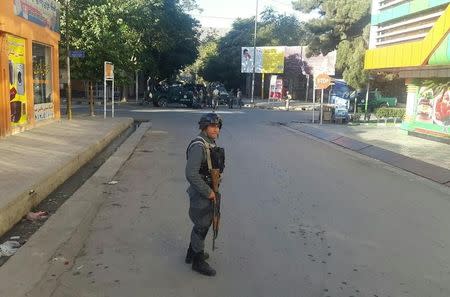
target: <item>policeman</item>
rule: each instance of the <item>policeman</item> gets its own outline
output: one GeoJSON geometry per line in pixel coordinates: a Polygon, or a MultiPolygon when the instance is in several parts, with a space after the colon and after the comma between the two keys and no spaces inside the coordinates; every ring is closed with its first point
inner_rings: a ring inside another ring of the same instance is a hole
{"type": "MultiPolygon", "coordinates": [[[[192,263],[192,269],[204,275],[213,276],[217,273],[205,260],[210,256],[204,251],[205,239],[213,219],[213,202],[216,198],[216,193],[212,190],[210,168],[207,158],[218,158],[224,160],[224,156],[214,156],[215,152],[224,150],[217,147],[215,142],[219,135],[222,124],[222,120],[216,113],[210,113],[202,116],[199,123],[200,134],[190,142],[186,152],[187,158],[187,162],[185,172],[186,177],[189,183],[189,187],[187,190],[190,200],[189,216],[194,225],[191,234],[190,242],[185,261],[188,264],[192,263]]],[[[224,170],[222,165],[221,171],[224,170]]]]}

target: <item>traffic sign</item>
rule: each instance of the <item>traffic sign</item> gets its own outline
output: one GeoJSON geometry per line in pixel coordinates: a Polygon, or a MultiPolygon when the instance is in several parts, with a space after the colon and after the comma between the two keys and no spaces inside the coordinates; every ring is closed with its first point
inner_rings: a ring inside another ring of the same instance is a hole
{"type": "Polygon", "coordinates": [[[330,86],[331,82],[331,77],[324,73],[320,74],[316,77],[316,89],[326,89],[330,86]]]}
{"type": "Polygon", "coordinates": [[[69,54],[71,58],[85,58],[85,51],[79,50],[73,50],[72,52],[71,50],[69,54]]]}

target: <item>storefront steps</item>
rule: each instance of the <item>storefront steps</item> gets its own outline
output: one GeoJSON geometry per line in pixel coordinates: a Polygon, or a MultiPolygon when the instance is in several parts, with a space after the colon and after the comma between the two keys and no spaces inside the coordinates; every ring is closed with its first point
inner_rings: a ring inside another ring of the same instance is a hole
{"type": "Polygon", "coordinates": [[[407,135],[407,132],[395,127],[360,126],[330,125],[320,125],[291,123],[281,124],[289,129],[312,136],[313,137],[385,163],[422,177],[445,186],[450,187],[450,157],[448,154],[449,146],[447,144],[426,140],[407,135]]]}
{"type": "Polygon", "coordinates": [[[33,208],[106,147],[115,139],[125,132],[134,127],[132,118],[116,118],[114,119],[78,119],[70,121],[58,121],[21,133],[0,140],[0,235],[2,235],[18,222],[33,208]]]}

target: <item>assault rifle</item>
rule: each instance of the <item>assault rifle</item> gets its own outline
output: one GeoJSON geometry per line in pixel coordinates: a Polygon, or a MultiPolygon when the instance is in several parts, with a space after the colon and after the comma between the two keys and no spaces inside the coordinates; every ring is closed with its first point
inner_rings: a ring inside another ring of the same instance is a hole
{"type": "Polygon", "coordinates": [[[220,217],[220,203],[221,197],[219,192],[220,176],[220,170],[218,169],[211,169],[212,190],[213,190],[216,196],[216,198],[213,202],[213,220],[212,224],[213,228],[213,238],[212,249],[214,252],[215,248],[215,241],[217,238],[219,229],[220,217]]]}

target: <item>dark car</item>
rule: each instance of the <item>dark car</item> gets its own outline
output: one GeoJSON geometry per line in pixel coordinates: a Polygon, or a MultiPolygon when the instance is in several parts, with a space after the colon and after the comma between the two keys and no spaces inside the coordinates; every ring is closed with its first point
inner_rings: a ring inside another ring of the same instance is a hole
{"type": "Polygon", "coordinates": [[[158,88],[153,91],[150,95],[154,106],[159,107],[165,107],[169,104],[174,103],[183,104],[190,108],[196,108],[200,107],[200,103],[197,92],[195,86],[191,85],[174,84],[172,85],[158,88]]]}

